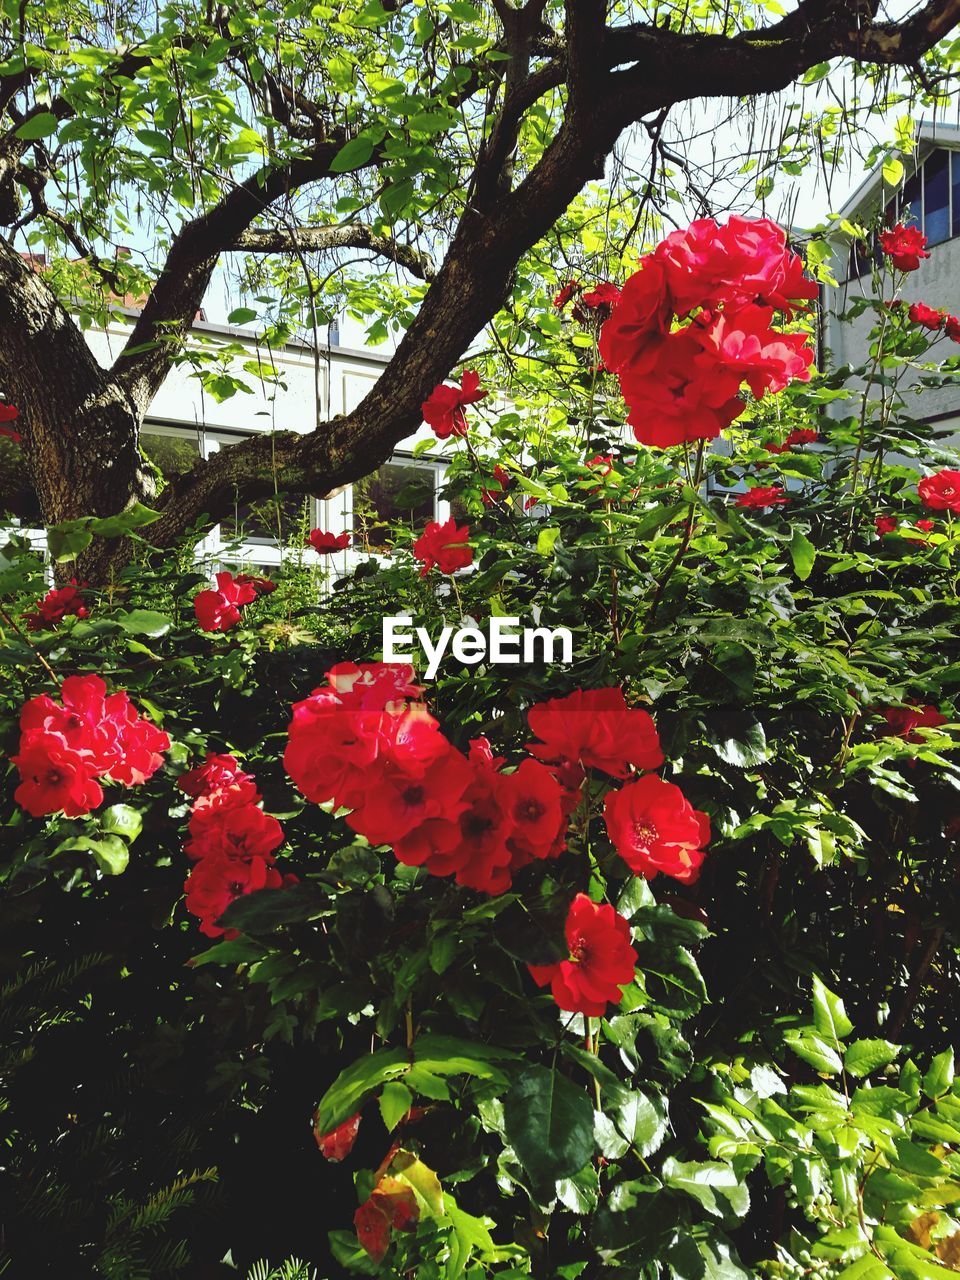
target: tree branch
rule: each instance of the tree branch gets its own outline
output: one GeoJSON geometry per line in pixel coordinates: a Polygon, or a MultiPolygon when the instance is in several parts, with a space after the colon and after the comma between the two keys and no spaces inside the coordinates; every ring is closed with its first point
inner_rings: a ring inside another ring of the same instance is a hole
{"type": "Polygon", "coordinates": [[[229,248],[254,253],[324,252],[342,248],[367,249],[400,265],[419,278],[430,282],[436,277],[436,265],[430,255],[391,237],[379,234],[365,224],[353,223],[334,226],[307,226],[287,228],[257,229],[244,231],[229,248]]]}

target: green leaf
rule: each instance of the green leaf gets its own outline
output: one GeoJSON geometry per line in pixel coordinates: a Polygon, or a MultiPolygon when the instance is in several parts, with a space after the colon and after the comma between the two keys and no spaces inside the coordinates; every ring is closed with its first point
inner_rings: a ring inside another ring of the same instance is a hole
{"type": "Polygon", "coordinates": [[[115,516],[89,519],[89,528],[95,534],[105,537],[123,537],[160,519],[162,514],[137,502],[115,516]]]}
{"type": "Polygon", "coordinates": [[[133,842],[142,831],[142,816],[140,812],[129,805],[118,803],[107,808],[102,814],[100,820],[101,829],[106,833],[123,836],[128,842],[133,842]]]}
{"type": "Polygon", "coordinates": [[[837,1052],[829,1043],[811,1030],[791,1030],[786,1032],[784,1038],[786,1043],[797,1056],[814,1067],[817,1071],[826,1074],[839,1074],[842,1069],[842,1062],[837,1052]]]}
{"type": "Polygon", "coordinates": [[[708,1213],[715,1217],[724,1218],[732,1215],[738,1218],[743,1217],[749,1208],[749,1192],[747,1186],[739,1180],[733,1166],[718,1162],[693,1162],[683,1163],[671,1157],[664,1161],[662,1173],[665,1183],[696,1199],[708,1213]]]}
{"type": "Polygon", "coordinates": [[[933,1058],[923,1080],[923,1088],[928,1097],[936,1099],[947,1093],[953,1085],[955,1068],[955,1056],[953,1046],[933,1058]]]}
{"type": "Polygon", "coordinates": [[[726,763],[739,768],[753,768],[767,761],[771,754],[762,724],[757,721],[746,724],[737,730],[736,736],[723,736],[719,734],[708,734],[707,739],[717,756],[726,763]]]}
{"type": "Polygon", "coordinates": [[[506,1137],[533,1183],[539,1188],[552,1188],[558,1179],[574,1176],[594,1155],[593,1109],[587,1093],[556,1071],[542,1066],[531,1066],[526,1069],[504,1100],[504,1120],[506,1137]]]}
{"type": "Polygon", "coordinates": [[[16,136],[29,140],[36,140],[50,136],[57,132],[59,125],[58,117],[50,112],[39,112],[22,123],[15,131],[16,136]]]}
{"type": "Polygon", "coordinates": [[[497,1250],[486,1224],[489,1220],[476,1217],[460,1209],[448,1192],[444,1198],[445,1216],[452,1226],[448,1239],[449,1256],[444,1267],[444,1280],[457,1280],[463,1273],[469,1260],[473,1253],[490,1254],[497,1250]]]}
{"type": "Polygon", "coordinates": [[[905,170],[902,161],[896,157],[890,157],[884,163],[882,167],[882,172],[883,180],[888,186],[895,187],[899,185],[903,179],[905,170]]]}
{"type": "Polygon", "coordinates": [[[540,530],[537,540],[537,552],[542,555],[549,556],[553,554],[555,545],[560,535],[561,531],[559,527],[545,527],[540,530]]]}
{"type": "Polygon", "coordinates": [[[228,324],[240,326],[255,321],[258,315],[256,311],[247,307],[238,307],[231,311],[227,318],[228,324]]]}
{"type": "Polygon", "coordinates": [[[144,635],[152,637],[158,637],[167,633],[173,625],[173,620],[164,614],[144,609],[135,609],[117,616],[117,620],[125,632],[134,635],[144,635]]]}
{"type": "Polygon", "coordinates": [[[92,542],[93,536],[89,528],[90,521],[87,517],[51,526],[47,529],[47,543],[51,558],[56,563],[62,563],[72,560],[92,542]]]}
{"type": "Polygon", "coordinates": [[[370,160],[374,149],[374,141],[369,135],[361,134],[346,143],[335,155],[330,164],[330,172],[339,173],[347,172],[363,166],[370,160]]]}
{"type": "Polygon", "coordinates": [[[807,537],[798,529],[794,529],[790,544],[790,552],[795,572],[800,581],[806,581],[810,576],[816,557],[816,549],[807,537]]]}
{"type": "Polygon", "coordinates": [[[127,843],[117,835],[107,835],[100,839],[94,839],[86,837],[74,837],[64,841],[57,846],[54,852],[69,851],[84,851],[92,853],[99,868],[107,875],[118,875],[123,873],[129,863],[129,849],[127,843]]]}
{"type": "Polygon", "coordinates": [[[410,1063],[406,1052],[398,1048],[375,1051],[344,1069],[320,1099],[315,1118],[315,1126],[320,1133],[328,1133],[357,1111],[367,1096],[390,1081],[402,1076],[410,1063]]]}
{"type": "Polygon", "coordinates": [[[813,982],[813,1003],[814,1025],[819,1032],[834,1042],[841,1040],[852,1032],[853,1026],[846,1014],[842,1000],[826,988],[818,976],[814,975],[813,982]]]}
{"type": "Polygon", "coordinates": [[[397,1081],[389,1081],[384,1086],[379,1099],[380,1112],[387,1130],[391,1132],[410,1109],[413,1101],[413,1096],[408,1088],[403,1084],[397,1081]]]}
{"type": "Polygon", "coordinates": [[[844,1068],[852,1075],[859,1078],[867,1075],[878,1068],[892,1062],[897,1056],[900,1046],[881,1039],[865,1039],[852,1042],[846,1049],[843,1061],[844,1068]]]}

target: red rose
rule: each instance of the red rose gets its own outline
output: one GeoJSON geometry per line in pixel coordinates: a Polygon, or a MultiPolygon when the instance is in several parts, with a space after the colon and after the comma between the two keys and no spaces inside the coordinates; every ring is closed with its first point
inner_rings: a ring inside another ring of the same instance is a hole
{"type": "Polygon", "coordinates": [[[899,523],[896,517],[888,515],[880,515],[875,518],[875,525],[878,535],[882,537],[896,531],[899,523]]]}
{"type": "Polygon", "coordinates": [[[257,594],[269,594],[276,590],[276,583],[264,577],[245,573],[236,574],[234,581],[238,586],[251,586],[257,594]]]}
{"type": "Polygon", "coordinates": [[[0,436],[4,436],[16,443],[20,442],[22,437],[18,431],[6,424],[17,420],[19,416],[19,409],[15,406],[0,401],[0,436]]]}
{"type": "Polygon", "coordinates": [[[709,819],[706,814],[692,808],[678,787],[651,774],[608,794],[605,803],[605,821],[609,835],[619,854],[635,873],[651,879],[661,872],[684,883],[696,881],[710,835],[709,819]]]}
{"type": "Polygon", "coordinates": [[[724,364],[715,351],[706,351],[691,330],[692,326],[657,339],[647,348],[643,365],[635,364],[622,369],[619,374],[622,393],[630,410],[628,419],[638,443],[663,448],[700,439],[713,439],[744,411],[745,403],[737,397],[742,376],[724,364]]]}
{"type": "Polygon", "coordinates": [[[180,776],[177,782],[179,788],[195,800],[195,808],[210,807],[238,807],[243,804],[255,804],[261,799],[252,776],[243,772],[233,755],[208,753],[205,763],[180,776]]]}
{"type": "Polygon", "coordinates": [[[921,479],[918,485],[918,493],[923,502],[928,508],[936,510],[946,510],[960,515],[960,471],[945,469],[933,475],[921,479]]]}
{"type": "Polygon", "coordinates": [[[718,364],[724,369],[737,375],[738,383],[746,381],[753,395],[759,399],[768,391],[774,394],[783,390],[792,381],[808,381],[814,357],[813,350],[806,345],[806,336],[802,334],[785,334],[771,328],[775,309],[751,304],[735,310],[727,309],[715,315],[706,326],[696,324],[690,329],[704,348],[704,354],[696,358],[698,364],[710,371],[718,364]]]}
{"type": "Polygon", "coordinates": [[[929,704],[922,706],[889,707],[884,710],[884,717],[888,726],[887,731],[889,735],[903,737],[906,741],[915,743],[923,741],[922,736],[914,732],[917,728],[936,728],[948,721],[948,717],[940,713],[937,707],[929,704]]]}
{"type": "Polygon", "coordinates": [[[103,800],[103,792],[96,780],[91,760],[69,746],[61,735],[37,730],[22,734],[19,754],[10,758],[20,773],[21,781],[14,794],[15,801],[35,818],[60,812],[69,817],[78,817],[96,808],[103,800]]]}
{"type": "Polygon", "coordinates": [[[805,429],[796,429],[790,432],[786,439],[786,444],[791,447],[816,442],[819,438],[819,433],[814,429],[807,428],[805,429]]]}
{"type": "Polygon", "coordinates": [[[107,697],[104,706],[104,725],[108,734],[112,739],[114,757],[109,764],[108,773],[113,780],[128,786],[139,785],[148,780],[162,764],[162,755],[170,748],[170,740],[167,734],[139,715],[125,691],[120,691],[107,697]]]}
{"type": "Polygon", "coordinates": [[[347,824],[374,845],[394,843],[430,819],[456,820],[467,806],[462,797],[473,776],[467,759],[434,731],[435,745],[443,751],[426,769],[412,773],[386,758],[376,761],[359,781],[364,790],[354,810],[346,819],[347,824]]]}
{"type": "Polygon", "coordinates": [[[469,534],[469,526],[458,527],[452,517],[441,524],[435,521],[428,522],[423,533],[412,545],[413,557],[423,563],[419,575],[424,578],[435,565],[443,574],[450,574],[471,564],[473,559],[472,549],[467,545],[469,534]]]}
{"type": "Polygon", "coordinates": [[[423,420],[431,427],[438,438],[445,439],[452,435],[465,436],[468,428],[464,407],[482,400],[489,393],[479,387],[479,375],[474,371],[467,370],[463,372],[460,387],[442,383],[437,385],[422,406],[423,420]]]}
{"type": "Polygon", "coordinates": [[[955,342],[960,343],[960,317],[951,315],[947,315],[945,319],[945,330],[946,336],[955,342]]]}
{"type": "MultiPolygon", "coordinates": [[[[776,454],[781,454],[790,450],[790,445],[785,441],[781,443],[773,442],[768,442],[764,443],[763,448],[768,452],[776,454]]],[[[762,465],[766,466],[771,465],[765,462],[762,465]]],[[[757,463],[757,467],[762,464],[757,463]]]]}
{"type": "Polygon", "coordinates": [[[513,774],[501,776],[501,801],[513,828],[508,843],[513,854],[511,869],[515,871],[532,859],[541,859],[558,855],[565,841],[567,815],[564,806],[564,791],[554,775],[542,764],[533,760],[524,760],[513,774]]]}
{"type": "Polygon", "coordinates": [[[217,588],[201,591],[194,599],[195,614],[202,629],[209,632],[226,631],[241,620],[240,608],[256,599],[257,591],[249,582],[241,582],[229,572],[221,572],[216,575],[217,588]]]}
{"type": "Polygon", "coordinates": [[[915,522],[915,527],[923,532],[931,532],[935,527],[935,521],[928,519],[922,519],[915,522]]]}
{"type": "Polygon", "coordinates": [[[633,981],[637,955],[631,944],[629,923],[608,904],[596,905],[587,895],[580,893],[574,898],[569,910],[565,929],[569,958],[554,964],[528,967],[537,986],[550,985],[553,997],[560,1009],[589,1016],[603,1016],[609,1003],[619,1004],[622,999],[622,987],[633,981]]]}
{"type": "Polygon", "coordinates": [[[600,314],[596,318],[603,320],[610,314],[612,308],[619,299],[621,291],[617,286],[609,282],[603,282],[595,287],[584,292],[581,297],[579,306],[574,310],[574,316],[584,324],[589,318],[586,311],[596,311],[600,314]]]}
{"type": "Polygon", "coordinates": [[[746,508],[765,508],[787,504],[790,500],[789,495],[779,486],[762,487],[758,486],[737,495],[736,500],[736,505],[746,508]]]}
{"type": "Polygon", "coordinates": [[[927,238],[918,228],[898,223],[894,228],[883,231],[879,237],[882,250],[890,259],[894,268],[904,271],[912,271],[918,269],[921,258],[930,258],[930,253],[926,250],[927,238]]]}
{"type": "Polygon", "coordinates": [[[909,318],[913,323],[925,328],[935,331],[939,330],[943,325],[946,317],[943,311],[935,309],[922,302],[915,302],[909,306],[909,318]]]}
{"type": "Polygon", "coordinates": [[[324,1158],[332,1162],[340,1162],[349,1154],[355,1144],[361,1120],[361,1113],[357,1112],[328,1133],[320,1134],[314,1126],[314,1137],[324,1158]]]}
{"type": "Polygon", "coordinates": [[[600,690],[577,691],[565,697],[545,701],[530,708],[527,717],[530,729],[542,741],[527,746],[531,754],[548,763],[575,763],[587,768],[598,768],[615,777],[627,777],[630,767],[642,770],[657,769],[664,761],[654,721],[646,711],[628,707],[620,688],[605,688],[600,690]]]}
{"type": "Polygon", "coordinates": [[[351,544],[351,535],[348,531],[337,534],[331,532],[315,529],[310,532],[307,542],[318,554],[324,555],[331,554],[343,550],[351,544]]]}
{"type": "Polygon", "coordinates": [[[496,464],[493,469],[493,480],[497,487],[493,488],[486,487],[482,489],[481,498],[484,504],[488,506],[495,504],[508,488],[511,482],[511,475],[500,464],[496,464]]]}
{"type": "Polygon", "coordinates": [[[202,858],[193,868],[184,885],[186,909],[200,920],[200,932],[211,938],[224,936],[231,938],[236,936],[237,930],[227,930],[216,923],[230,904],[238,898],[265,888],[281,888],[284,882],[279,872],[262,858],[243,859],[213,856],[202,858]]]}
{"type": "Polygon", "coordinates": [[[575,280],[570,280],[563,285],[554,297],[552,304],[555,309],[562,310],[573,295],[580,287],[579,282],[575,280]]]}
{"type": "Polygon", "coordinates": [[[614,464],[614,460],[612,455],[598,455],[588,461],[583,465],[598,473],[601,477],[605,478],[610,475],[613,470],[614,464]]]}
{"type": "Polygon", "coordinates": [[[603,365],[611,372],[619,373],[631,367],[640,366],[642,372],[649,357],[651,344],[668,332],[672,312],[662,265],[654,258],[649,256],[641,260],[640,269],[626,280],[609,318],[601,328],[598,346],[603,365]]]}
{"type": "Polygon", "coordinates": [[[249,803],[238,807],[198,807],[194,809],[189,824],[190,838],[184,847],[187,854],[193,860],[213,858],[244,861],[259,859],[270,863],[274,862],[273,852],[284,840],[283,829],[276,818],[263,812],[257,805],[249,803]]]}
{"type": "Polygon", "coordinates": [[[73,579],[70,585],[57,589],[51,589],[44,598],[36,602],[35,611],[24,614],[29,630],[38,630],[54,626],[70,615],[82,619],[87,617],[89,612],[79,592],[77,582],[73,579]]]}

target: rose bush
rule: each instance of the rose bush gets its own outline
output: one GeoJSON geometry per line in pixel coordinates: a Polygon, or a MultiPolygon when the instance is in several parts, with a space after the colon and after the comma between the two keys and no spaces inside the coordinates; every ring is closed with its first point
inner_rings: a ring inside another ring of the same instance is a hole
{"type": "MultiPolygon", "coordinates": [[[[811,281],[772,223],[734,219],[673,233],[633,271],[584,270],[541,284],[537,332],[552,358],[499,409],[471,370],[432,396],[435,432],[453,449],[448,492],[459,513],[340,578],[293,547],[272,591],[252,573],[165,564],[152,557],[142,509],[114,529],[142,539],[139,560],[104,591],[75,584],[49,601],[41,559],[13,528],[0,564],[0,734],[10,763],[3,793],[0,1123],[0,1260],[68,1276],[230,1275],[264,1257],[305,1257],[324,1275],[563,1277],[937,1277],[958,1258],[960,1090],[954,1083],[958,932],[957,606],[956,457],[906,403],[909,378],[939,386],[957,376],[949,331],[897,300],[902,273],[924,247],[899,232],[871,295],[850,305],[875,314],[871,362],[856,370],[811,370],[811,281]],[[446,623],[509,617],[573,632],[572,665],[444,661],[428,686],[411,665],[382,663],[381,619],[404,612],[433,635],[446,623]]],[[[69,567],[77,529],[50,530],[52,558],[69,567]]],[[[324,533],[311,542],[323,554],[344,544],[324,533]]]]}

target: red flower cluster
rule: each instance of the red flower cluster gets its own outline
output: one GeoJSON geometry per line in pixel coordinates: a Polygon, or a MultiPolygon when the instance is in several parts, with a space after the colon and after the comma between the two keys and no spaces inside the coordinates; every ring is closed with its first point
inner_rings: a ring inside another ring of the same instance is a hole
{"type": "Polygon", "coordinates": [[[19,754],[11,759],[18,769],[22,780],[15,793],[15,801],[34,817],[61,812],[68,817],[78,817],[99,806],[104,796],[98,779],[105,777],[126,786],[140,785],[151,777],[162,764],[162,754],[171,746],[168,735],[140,716],[124,690],[108,695],[105,682],[97,675],[67,677],[61,686],[60,703],[46,694],[32,698],[21,709],[19,754]]]}
{"type": "Polygon", "coordinates": [[[878,515],[875,519],[875,526],[878,536],[883,537],[898,530],[899,523],[897,517],[889,515],[878,515]]]}
{"type": "Polygon", "coordinates": [[[439,383],[422,406],[423,419],[440,439],[446,439],[452,435],[463,436],[467,434],[468,426],[464,408],[481,400],[487,396],[487,391],[480,388],[479,375],[474,371],[467,370],[463,372],[460,387],[439,383]]]}
{"type": "Polygon", "coordinates": [[[21,442],[21,436],[19,432],[8,424],[19,419],[19,410],[16,406],[0,401],[0,436],[4,436],[16,443],[21,442]]]}
{"type": "Polygon", "coordinates": [[[275,589],[275,584],[266,579],[244,574],[235,576],[229,572],[221,572],[216,575],[217,588],[201,591],[194,599],[195,614],[201,628],[207,632],[227,631],[241,620],[241,608],[255,600],[259,594],[265,594],[275,589]]]}
{"type": "Polygon", "coordinates": [[[640,265],[640,270],[627,281],[600,335],[599,348],[604,365],[618,376],[636,438],[640,443],[660,447],[715,437],[744,411],[738,390],[746,382],[755,397],[783,390],[792,379],[809,380],[813,354],[803,335],[789,334],[772,327],[776,310],[791,315],[797,303],[817,297],[817,285],[804,277],[801,259],[788,250],[784,231],[768,219],[751,220],[733,215],[723,227],[712,219],[697,220],[685,231],[672,232],[640,265]],[[673,329],[673,317],[690,322],[673,329]]]}
{"type": "Polygon", "coordinates": [[[909,306],[908,312],[910,321],[922,327],[932,330],[937,331],[943,327],[946,317],[945,312],[933,308],[922,302],[915,302],[909,306]]]}
{"type": "Polygon", "coordinates": [[[469,526],[458,527],[452,517],[441,524],[435,521],[427,523],[424,532],[413,544],[412,550],[415,559],[421,562],[420,576],[425,577],[433,567],[437,567],[441,573],[450,574],[472,563],[473,553],[468,544],[469,526]]]}
{"type": "Polygon", "coordinates": [[[294,877],[281,875],[275,866],[274,851],[285,839],[279,822],[260,808],[261,799],[252,776],[243,772],[232,755],[210,753],[204,763],[179,778],[178,786],[193,798],[186,853],[196,863],[184,885],[187,910],[200,919],[200,931],[208,937],[236,937],[236,930],[226,930],[216,923],[234,899],[264,888],[277,888],[296,882],[294,877]]]}
{"type": "Polygon", "coordinates": [[[351,544],[351,534],[345,531],[339,534],[313,529],[309,535],[307,542],[318,554],[325,555],[334,553],[343,550],[351,544]]]}
{"type": "MultiPolygon", "coordinates": [[[[341,663],[328,673],[328,684],[294,706],[284,763],[292,779],[308,800],[351,810],[345,822],[374,845],[391,844],[398,861],[494,895],[509,888],[517,871],[535,860],[557,857],[566,846],[567,827],[588,768],[619,778],[660,767],[664,760],[655,726],[647,711],[628,707],[619,688],[580,691],[530,707],[527,721],[539,741],[527,747],[533,757],[509,772],[485,739],[475,739],[466,757],[448,741],[422,701],[410,666],[341,663]]],[[[678,787],[651,776],[630,783],[608,800],[607,826],[616,847],[631,867],[648,877],[661,871],[687,883],[695,879],[709,838],[709,820],[687,803],[678,787]]],[[[536,981],[549,982],[562,1000],[589,999],[590,1008],[619,998],[619,987],[633,975],[623,947],[603,934],[622,935],[627,923],[612,924],[609,909],[590,924],[586,898],[567,923],[571,957],[560,969],[542,968],[536,981]],[[580,986],[569,965],[581,965],[587,986],[580,986]],[[591,966],[584,966],[581,943],[592,951],[591,966]]]]}
{"type": "Polygon", "coordinates": [[[918,493],[925,506],[934,510],[946,510],[960,515],[960,471],[945,469],[933,475],[921,479],[918,485],[918,493]]]}
{"type": "Polygon", "coordinates": [[[907,272],[918,269],[921,258],[930,258],[930,253],[926,250],[927,238],[919,228],[898,223],[895,227],[883,231],[880,235],[880,245],[884,254],[889,257],[894,268],[907,272]]]}
{"type": "Polygon", "coordinates": [[[788,494],[778,486],[757,486],[737,495],[736,500],[736,505],[746,508],[766,508],[787,504],[790,499],[788,494]]]}
{"type": "Polygon", "coordinates": [[[69,614],[81,619],[86,618],[89,612],[79,591],[76,579],[72,579],[70,585],[57,589],[51,589],[46,596],[36,602],[35,610],[24,615],[29,630],[39,630],[52,627],[61,622],[69,614]]]}
{"type": "Polygon", "coordinates": [[[903,737],[906,741],[914,743],[922,742],[922,736],[914,731],[919,728],[936,728],[948,722],[948,717],[942,714],[937,707],[929,704],[922,706],[917,705],[897,707],[889,707],[884,710],[884,717],[889,735],[903,737]]]}
{"type": "Polygon", "coordinates": [[[569,958],[550,965],[528,967],[535,982],[541,987],[549,985],[554,999],[560,1009],[590,1016],[603,1016],[608,1003],[618,1004],[622,997],[621,988],[633,980],[637,954],[632,946],[629,923],[608,904],[596,905],[587,895],[580,893],[574,899],[569,909],[565,930],[569,958]]]}

